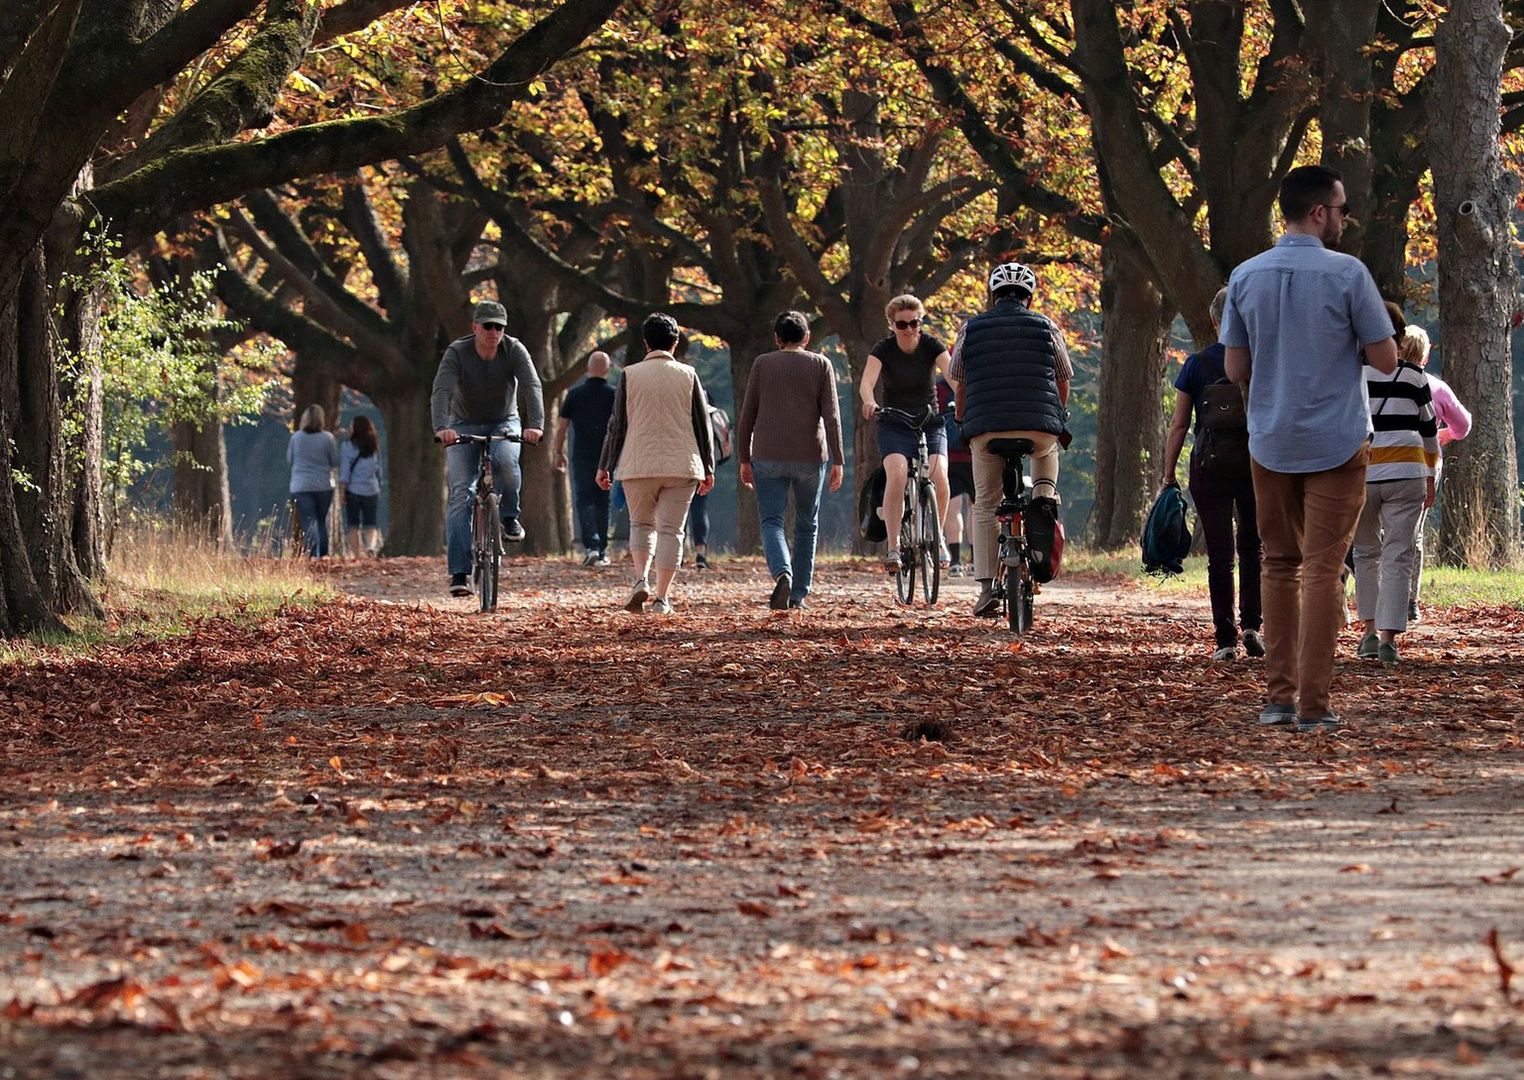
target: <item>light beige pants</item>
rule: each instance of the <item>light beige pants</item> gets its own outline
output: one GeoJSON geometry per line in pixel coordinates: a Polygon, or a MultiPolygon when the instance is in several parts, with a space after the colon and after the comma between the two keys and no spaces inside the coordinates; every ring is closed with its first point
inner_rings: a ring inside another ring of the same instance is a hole
{"type": "Polygon", "coordinates": [[[1006,431],[988,433],[975,437],[970,444],[976,497],[972,515],[972,537],[974,552],[974,573],[977,580],[986,581],[994,579],[998,539],[998,524],[995,513],[1003,496],[1002,484],[1003,458],[985,449],[991,440],[1006,438],[1025,438],[1034,444],[1034,452],[1028,460],[1035,494],[1056,498],[1059,467],[1057,436],[1049,433],[1029,431],[1006,431]]]}
{"type": "Polygon", "coordinates": [[[698,482],[691,478],[660,477],[624,480],[623,485],[631,523],[631,555],[635,570],[643,577],[648,577],[653,561],[657,570],[675,570],[680,563],[687,516],[698,482]]]}

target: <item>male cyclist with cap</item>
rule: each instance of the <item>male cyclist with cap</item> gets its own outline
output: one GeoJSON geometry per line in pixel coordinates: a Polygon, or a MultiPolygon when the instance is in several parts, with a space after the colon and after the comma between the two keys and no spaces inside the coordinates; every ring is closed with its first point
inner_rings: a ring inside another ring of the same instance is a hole
{"type": "Polygon", "coordinates": [[[955,389],[956,412],[972,456],[975,490],[973,518],[974,575],[983,586],[973,612],[977,616],[995,616],[1000,602],[993,592],[998,529],[996,510],[1002,498],[1003,458],[987,449],[995,439],[1022,438],[1032,441],[1033,512],[1057,515],[1058,440],[1066,431],[1068,392],[1073,373],[1065,342],[1054,321],[1029,309],[1037,280],[1031,268],[1015,262],[996,266],[989,276],[989,308],[966,323],[954,347],[949,381],[955,389]]]}
{"type": "MultiPolygon", "coordinates": [[[[444,353],[433,384],[431,403],[432,421],[437,439],[447,446],[448,505],[447,522],[447,551],[451,596],[469,596],[471,564],[471,486],[478,472],[483,444],[458,442],[458,435],[495,435],[519,433],[518,396],[523,390],[527,415],[521,438],[528,444],[538,443],[543,435],[544,407],[540,380],[524,344],[506,334],[506,308],[494,301],[481,301],[473,310],[472,334],[453,341],[444,353]]],[[[518,543],[526,536],[519,522],[520,494],[519,444],[503,441],[490,444],[503,524],[503,539],[518,543]]]]}

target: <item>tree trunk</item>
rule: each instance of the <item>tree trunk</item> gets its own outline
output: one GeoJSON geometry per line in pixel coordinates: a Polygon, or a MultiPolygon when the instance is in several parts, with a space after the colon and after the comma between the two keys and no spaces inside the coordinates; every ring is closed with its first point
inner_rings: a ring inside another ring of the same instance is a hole
{"type": "Polygon", "coordinates": [[[21,526],[29,540],[32,566],[43,595],[53,610],[62,613],[84,611],[99,617],[103,614],[75,561],[73,551],[73,500],[63,438],[57,349],[59,342],[53,325],[51,284],[41,247],[27,264],[17,296],[16,347],[21,422],[16,437],[18,465],[30,478],[32,484],[17,498],[21,526]]]}
{"type": "Polygon", "coordinates": [[[444,548],[445,489],[445,450],[434,441],[429,409],[429,388],[420,384],[393,392],[373,391],[370,396],[381,414],[383,426],[384,473],[388,494],[389,519],[383,554],[388,555],[438,555],[444,548]]]}
{"type": "Polygon", "coordinates": [[[1509,224],[1519,186],[1516,178],[1503,172],[1499,151],[1502,66],[1510,35],[1498,0],[1456,0],[1436,34],[1436,66],[1428,105],[1431,118],[1444,118],[1429,124],[1429,155],[1434,182],[1439,248],[1439,300],[1443,330],[1443,368],[1447,381],[1474,412],[1472,435],[1449,449],[1445,472],[1445,499],[1439,539],[1441,559],[1480,568],[1513,565],[1519,553],[1519,485],[1513,433],[1511,360],[1508,329],[1519,303],[1509,224]]]}
{"type": "Polygon", "coordinates": [[[554,472],[551,452],[553,425],[552,409],[547,402],[547,434],[539,445],[521,445],[520,461],[521,479],[521,519],[526,535],[523,543],[516,546],[522,554],[544,555],[564,553],[570,549],[571,541],[563,526],[570,520],[561,513],[566,500],[558,501],[556,492],[565,490],[568,482],[566,474],[554,472]]]}
{"type": "Polygon", "coordinates": [[[1373,194],[1372,115],[1374,80],[1370,48],[1375,36],[1380,0],[1325,0],[1324,4],[1308,5],[1309,25],[1321,50],[1322,70],[1319,122],[1323,135],[1321,163],[1339,172],[1355,219],[1340,240],[1340,251],[1359,256],[1374,215],[1373,194]]]}
{"type": "Polygon", "coordinates": [[[175,456],[173,468],[173,507],[176,523],[192,534],[205,537],[218,545],[229,544],[232,539],[226,448],[223,425],[215,417],[200,425],[184,422],[173,424],[172,439],[175,456]]]}
{"type": "Polygon", "coordinates": [[[1137,543],[1154,494],[1161,483],[1165,427],[1161,399],[1165,363],[1164,342],[1174,315],[1145,270],[1108,240],[1102,250],[1103,276],[1101,290],[1103,321],[1097,432],[1094,505],[1091,521],[1092,545],[1103,550],[1119,549],[1137,543]]]}
{"type": "Polygon", "coordinates": [[[71,539],[76,565],[87,580],[101,580],[106,574],[105,525],[102,478],[103,373],[100,365],[99,292],[93,291],[86,295],[71,294],[66,300],[60,323],[61,333],[78,365],[69,394],[70,408],[76,416],[80,427],[69,449],[69,472],[73,498],[71,539]]]}
{"type": "Polygon", "coordinates": [[[16,496],[21,487],[12,479],[23,465],[13,452],[22,426],[17,411],[21,401],[20,348],[18,310],[21,299],[16,289],[9,296],[0,297],[0,634],[9,635],[34,631],[61,631],[65,629],[40,589],[32,559],[34,540],[23,530],[16,496]]]}

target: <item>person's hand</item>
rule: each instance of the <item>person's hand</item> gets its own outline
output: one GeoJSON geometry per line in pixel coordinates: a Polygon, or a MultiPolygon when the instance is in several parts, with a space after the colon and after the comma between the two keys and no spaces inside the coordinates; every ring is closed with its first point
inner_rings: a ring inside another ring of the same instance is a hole
{"type": "Polygon", "coordinates": [[[1426,510],[1432,508],[1436,495],[1436,484],[1433,476],[1426,477],[1426,493],[1425,500],[1423,505],[1426,510]]]}
{"type": "Polygon", "coordinates": [[[601,469],[596,474],[595,481],[602,490],[609,491],[612,487],[612,479],[610,471],[601,469]]]}
{"type": "Polygon", "coordinates": [[[553,467],[555,471],[564,473],[567,469],[567,458],[564,451],[557,451],[554,456],[553,463],[553,467]]]}
{"type": "Polygon", "coordinates": [[[1455,441],[1454,435],[1447,426],[1439,430],[1437,436],[1439,445],[1442,449],[1447,447],[1455,441]]]}
{"type": "Polygon", "coordinates": [[[738,466],[738,475],[741,484],[748,488],[752,488],[754,485],[753,469],[750,463],[743,463],[738,466]]]}
{"type": "Polygon", "coordinates": [[[523,442],[531,445],[538,444],[541,440],[543,436],[543,430],[535,428],[527,428],[522,431],[521,436],[523,442]]]}
{"type": "Polygon", "coordinates": [[[864,401],[862,411],[863,418],[866,420],[872,420],[877,412],[878,408],[876,401],[870,399],[864,401]]]}
{"type": "Polygon", "coordinates": [[[839,490],[842,485],[844,476],[844,470],[842,464],[832,464],[828,472],[827,485],[828,491],[835,492],[839,490]]]}
{"type": "Polygon", "coordinates": [[[452,428],[439,429],[435,434],[436,439],[443,444],[447,446],[455,444],[458,440],[457,432],[452,428]]]}
{"type": "Polygon", "coordinates": [[[708,473],[699,483],[697,489],[697,494],[702,495],[706,495],[714,488],[715,478],[713,473],[708,473]]]}

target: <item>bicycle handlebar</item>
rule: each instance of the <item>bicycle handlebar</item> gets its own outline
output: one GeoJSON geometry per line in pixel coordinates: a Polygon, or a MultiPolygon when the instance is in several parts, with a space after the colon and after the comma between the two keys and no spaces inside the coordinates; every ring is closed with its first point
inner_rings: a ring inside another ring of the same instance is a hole
{"type": "Polygon", "coordinates": [[[920,416],[894,407],[881,406],[876,409],[875,415],[882,416],[905,423],[913,429],[924,430],[942,422],[942,415],[929,406],[920,416]]]}
{"type": "MultiPolygon", "coordinates": [[[[480,435],[456,433],[456,441],[463,443],[489,443],[495,441],[503,441],[519,443],[525,442],[520,435],[510,433],[506,434],[480,435]]],[[[443,443],[437,434],[434,438],[435,443],[443,443]]]]}

